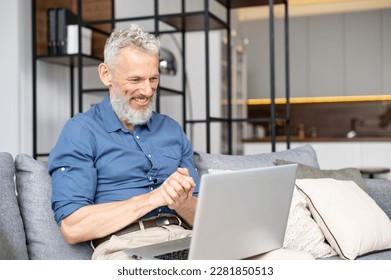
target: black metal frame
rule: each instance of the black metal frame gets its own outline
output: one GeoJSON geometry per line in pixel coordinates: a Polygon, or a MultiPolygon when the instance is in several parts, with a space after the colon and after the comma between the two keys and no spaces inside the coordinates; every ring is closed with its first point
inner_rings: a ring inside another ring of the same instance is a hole
{"type": "MultiPolygon", "coordinates": [[[[158,91],[164,90],[176,94],[182,95],[183,128],[186,132],[187,126],[199,123],[206,123],[206,153],[211,151],[211,122],[226,122],[228,133],[228,153],[232,155],[232,123],[237,122],[267,122],[271,124],[271,137],[272,151],[275,152],[276,140],[276,120],[281,119],[286,121],[286,138],[287,148],[290,149],[290,120],[289,61],[289,27],[288,0],[272,0],[254,1],[253,6],[269,4],[269,25],[270,55],[270,87],[271,113],[270,118],[232,118],[231,59],[231,51],[227,50],[227,86],[228,112],[227,118],[220,118],[212,117],[210,113],[210,82],[209,61],[210,57],[209,48],[209,33],[212,28],[226,29],[227,35],[227,47],[230,48],[231,44],[230,28],[231,22],[230,10],[241,5],[240,1],[230,0],[216,0],[226,8],[226,23],[209,12],[209,0],[204,0],[204,11],[187,13],[185,7],[185,0],[181,0],[181,13],[161,16],[158,9],[159,0],[154,0],[154,15],[150,16],[115,19],[114,10],[114,0],[111,0],[112,10],[111,20],[86,21],[82,22],[81,14],[82,8],[82,0],[77,0],[79,35],[79,50],[82,50],[81,30],[82,26],[90,26],[94,31],[104,32],[91,26],[97,24],[110,23],[114,29],[116,21],[155,20],[155,34],[182,32],[182,91],[173,90],[159,87],[158,91]],[[159,31],[159,22],[179,17],[182,22],[182,27],[186,26],[185,22],[188,17],[202,15],[204,20],[203,24],[205,35],[205,64],[206,102],[205,106],[206,112],[205,120],[188,120],[186,114],[186,77],[185,42],[186,28],[177,28],[172,31],[159,31]],[[285,4],[285,44],[286,116],[277,116],[275,110],[275,54],[274,31],[274,6],[276,2],[285,4]],[[212,19],[214,26],[210,24],[212,19]]],[[[66,65],[70,67],[70,115],[72,116],[76,113],[74,103],[74,70],[77,66],[78,86],[78,111],[81,112],[83,108],[83,93],[104,91],[108,89],[83,89],[83,65],[101,62],[96,58],[85,56],[80,52],[75,55],[69,55],[58,57],[37,57],[36,40],[36,0],[32,0],[32,49],[33,117],[33,158],[48,156],[48,153],[39,153],[37,145],[38,141],[37,106],[37,59],[66,65]]],[[[157,105],[157,110],[160,111],[160,94],[158,94],[157,105]]]]}
{"type": "Polygon", "coordinates": [[[276,120],[281,119],[285,120],[286,126],[286,138],[287,148],[290,149],[290,135],[291,131],[290,126],[290,94],[289,55],[289,27],[288,0],[283,1],[285,8],[284,26],[285,28],[285,70],[286,68],[285,74],[286,90],[285,94],[286,98],[286,116],[278,116],[277,117],[275,107],[275,43],[274,36],[275,38],[274,17],[274,0],[269,0],[269,32],[270,54],[270,83],[271,89],[270,93],[271,105],[271,114],[270,118],[271,128],[271,146],[272,152],[276,152],[276,120]]]}

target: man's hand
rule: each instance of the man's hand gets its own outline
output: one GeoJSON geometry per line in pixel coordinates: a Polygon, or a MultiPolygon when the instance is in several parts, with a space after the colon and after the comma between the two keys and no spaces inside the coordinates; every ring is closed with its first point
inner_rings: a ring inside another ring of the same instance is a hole
{"type": "Polygon", "coordinates": [[[192,197],[195,186],[195,183],[193,179],[189,174],[188,170],[185,168],[178,168],[177,171],[167,178],[163,184],[159,188],[160,193],[167,205],[170,209],[174,210],[183,206],[183,203],[187,203],[185,202],[192,197]]]}

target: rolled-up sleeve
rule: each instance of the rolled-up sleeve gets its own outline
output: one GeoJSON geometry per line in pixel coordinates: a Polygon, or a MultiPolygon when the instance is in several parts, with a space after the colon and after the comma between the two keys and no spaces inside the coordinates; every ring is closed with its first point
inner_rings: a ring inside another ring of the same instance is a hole
{"type": "Polygon", "coordinates": [[[86,124],[79,120],[70,119],[65,125],[55,146],[49,155],[48,171],[52,178],[52,208],[54,212],[54,216],[57,223],[60,224],[61,220],[80,208],[94,203],[94,199],[97,183],[97,171],[94,165],[94,140],[86,124]]]}

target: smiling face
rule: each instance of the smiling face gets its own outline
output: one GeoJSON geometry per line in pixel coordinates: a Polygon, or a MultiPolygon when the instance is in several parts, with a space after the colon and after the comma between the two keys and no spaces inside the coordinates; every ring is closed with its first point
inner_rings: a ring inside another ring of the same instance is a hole
{"type": "Polygon", "coordinates": [[[151,118],[153,109],[155,92],[158,86],[159,78],[159,58],[157,54],[145,52],[135,47],[126,47],[121,49],[117,58],[110,69],[106,64],[102,63],[99,67],[99,72],[102,82],[109,87],[110,100],[113,108],[118,117],[123,124],[132,130],[135,125],[146,123],[151,118]]]}

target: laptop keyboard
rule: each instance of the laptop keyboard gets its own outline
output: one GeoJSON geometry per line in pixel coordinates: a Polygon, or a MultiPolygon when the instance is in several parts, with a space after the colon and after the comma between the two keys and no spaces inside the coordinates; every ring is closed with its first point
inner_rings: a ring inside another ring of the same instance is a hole
{"type": "Polygon", "coordinates": [[[155,258],[165,260],[186,260],[188,259],[189,249],[185,249],[177,251],[176,251],[160,255],[156,256],[155,257],[155,258]]]}

